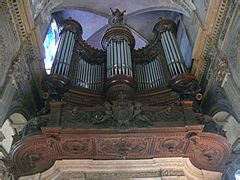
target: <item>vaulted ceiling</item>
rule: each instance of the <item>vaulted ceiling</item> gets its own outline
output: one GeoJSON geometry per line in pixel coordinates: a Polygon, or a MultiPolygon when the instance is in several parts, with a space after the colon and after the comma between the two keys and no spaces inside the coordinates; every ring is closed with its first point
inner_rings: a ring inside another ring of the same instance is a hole
{"type": "MultiPolygon", "coordinates": [[[[83,29],[83,36],[82,34],[83,39],[87,41],[88,43],[96,48],[101,49],[101,39],[104,33],[107,29],[109,27],[108,23],[112,15],[103,15],[99,13],[91,12],[85,10],[65,9],[67,10],[62,10],[54,13],[53,15],[60,24],[63,19],[66,19],[70,17],[78,21],[82,25],[83,29]]],[[[124,19],[127,26],[131,29],[132,33],[135,37],[136,43],[135,49],[141,48],[145,46],[149,42],[154,39],[154,35],[152,31],[155,24],[162,18],[172,19],[178,22],[180,13],[174,11],[160,10],[154,10],[137,14],[135,13],[129,14],[131,15],[126,14],[125,19],[124,19]]],[[[123,11],[124,9],[120,10],[123,11]]],[[[109,11],[110,13],[110,8],[109,11]]]]}
{"type": "MultiPolygon", "coordinates": [[[[147,1],[143,0],[132,0],[130,1],[124,0],[120,2],[117,0],[106,1],[104,0],[84,0],[80,1],[76,0],[62,0],[60,1],[52,1],[47,8],[47,11],[52,13],[53,17],[55,17],[60,24],[63,19],[70,17],[76,20],[82,25],[83,29],[83,39],[87,41],[91,45],[97,48],[101,48],[100,42],[101,38],[108,27],[108,22],[111,16],[110,8],[115,9],[117,8],[121,11],[126,10],[125,17],[125,21],[127,26],[131,29],[134,36],[136,40],[135,50],[144,46],[154,38],[152,31],[154,25],[158,22],[160,18],[167,18],[172,19],[178,22],[180,16],[184,16],[190,18],[196,9],[196,8],[191,0],[178,1],[174,0],[151,0],[147,1]]],[[[44,3],[40,4],[37,6],[35,1],[32,1],[33,16],[37,18],[40,13],[44,16],[49,16],[40,11],[40,10],[44,11],[44,3]]],[[[47,26],[48,25],[43,23],[42,32],[43,38],[44,38],[47,26]]],[[[46,19],[51,17],[45,17],[46,19]]],[[[199,26],[196,23],[195,26],[199,26]]]]}

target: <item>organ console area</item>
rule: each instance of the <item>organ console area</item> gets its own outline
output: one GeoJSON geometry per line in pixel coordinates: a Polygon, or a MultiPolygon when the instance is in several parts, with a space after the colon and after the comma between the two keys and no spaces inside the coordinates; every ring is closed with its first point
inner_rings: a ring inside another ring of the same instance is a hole
{"type": "Polygon", "coordinates": [[[163,87],[170,87],[174,90],[183,94],[191,93],[197,89],[198,84],[194,76],[188,73],[182,56],[176,41],[176,24],[173,20],[167,19],[162,19],[154,25],[153,32],[156,38],[153,42],[139,50],[134,50],[135,40],[129,28],[123,23],[118,20],[117,23],[110,23],[109,27],[102,38],[101,42],[103,50],[95,49],[87,44],[82,38],[82,26],[76,21],[70,18],[64,20],[62,30],[60,34],[60,40],[54,61],[51,70],[51,75],[58,76],[69,80],[74,87],[92,92],[104,94],[108,97],[118,96],[119,92],[123,92],[130,97],[146,91],[153,91],[163,87]]]}

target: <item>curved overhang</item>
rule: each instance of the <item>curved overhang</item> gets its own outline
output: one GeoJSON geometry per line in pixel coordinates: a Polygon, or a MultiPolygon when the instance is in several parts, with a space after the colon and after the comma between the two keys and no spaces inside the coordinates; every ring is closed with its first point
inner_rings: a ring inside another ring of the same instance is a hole
{"type": "Polygon", "coordinates": [[[67,128],[63,129],[59,127],[42,127],[41,134],[29,136],[25,137],[13,145],[11,151],[10,155],[13,161],[15,174],[18,176],[30,175],[43,172],[52,167],[56,160],[78,159],[115,160],[123,159],[127,161],[137,159],[167,158],[174,157],[187,157],[196,168],[213,171],[224,172],[226,166],[229,162],[230,153],[230,148],[226,138],[219,135],[207,132],[203,132],[203,126],[199,125],[189,125],[184,127],[148,128],[139,128],[127,130],[101,129],[83,129],[67,128]]]}

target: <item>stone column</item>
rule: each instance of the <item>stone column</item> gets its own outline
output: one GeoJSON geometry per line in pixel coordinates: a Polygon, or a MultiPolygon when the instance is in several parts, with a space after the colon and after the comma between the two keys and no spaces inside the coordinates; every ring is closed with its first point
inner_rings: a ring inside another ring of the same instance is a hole
{"type": "Polygon", "coordinates": [[[69,19],[64,20],[63,24],[63,28],[60,34],[60,39],[58,47],[51,71],[51,74],[56,74],[61,75],[66,78],[68,78],[69,74],[69,71],[72,59],[73,52],[76,39],[82,39],[81,34],[82,36],[82,28],[80,24],[76,21],[74,20],[69,18],[69,19]]]}
{"type": "Polygon", "coordinates": [[[172,20],[166,19],[162,19],[155,25],[153,30],[156,36],[160,39],[164,52],[166,59],[166,60],[171,77],[174,77],[180,74],[187,73],[186,68],[183,60],[182,55],[178,46],[176,42],[175,34],[176,30],[176,25],[174,21],[172,20]]]}

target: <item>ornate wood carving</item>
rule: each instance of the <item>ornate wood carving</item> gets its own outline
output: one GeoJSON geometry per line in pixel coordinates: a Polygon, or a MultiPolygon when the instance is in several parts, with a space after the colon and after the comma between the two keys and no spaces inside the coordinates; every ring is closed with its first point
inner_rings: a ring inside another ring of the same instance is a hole
{"type": "Polygon", "coordinates": [[[86,61],[90,63],[99,64],[101,64],[105,62],[105,59],[106,55],[104,51],[102,50],[96,49],[88,44],[84,41],[80,40],[76,41],[78,42],[77,51],[81,58],[82,58],[86,61]]]}
{"type": "Polygon", "coordinates": [[[159,55],[160,43],[160,42],[157,38],[148,45],[147,46],[137,50],[133,50],[132,52],[133,62],[138,63],[146,63],[151,61],[159,55]]]}
{"type": "Polygon", "coordinates": [[[101,44],[102,42],[102,46],[105,50],[108,43],[111,39],[123,39],[123,38],[127,40],[129,44],[129,46],[133,49],[135,45],[135,40],[132,34],[131,35],[131,31],[126,27],[122,25],[114,25],[112,26],[106,31],[104,35],[101,44]]]}
{"type": "Polygon", "coordinates": [[[201,89],[195,76],[191,74],[187,73],[189,74],[182,74],[175,77],[169,82],[169,84],[172,88],[173,90],[177,92],[181,95],[187,96],[192,95],[196,95],[201,89]]]}
{"type": "Polygon", "coordinates": [[[230,154],[230,149],[227,140],[222,136],[206,132],[202,132],[204,126],[198,125],[193,125],[180,128],[168,127],[169,128],[135,129],[123,130],[121,133],[119,130],[101,129],[64,129],[43,127],[41,135],[28,136],[22,139],[13,145],[11,153],[11,157],[14,164],[13,169],[17,176],[28,175],[44,171],[52,166],[55,160],[60,159],[129,159],[133,159],[161,157],[189,157],[191,162],[197,167],[201,169],[216,171],[223,171],[230,154]]]}

